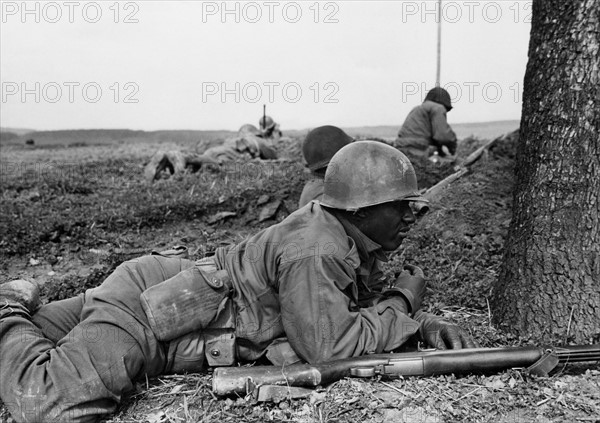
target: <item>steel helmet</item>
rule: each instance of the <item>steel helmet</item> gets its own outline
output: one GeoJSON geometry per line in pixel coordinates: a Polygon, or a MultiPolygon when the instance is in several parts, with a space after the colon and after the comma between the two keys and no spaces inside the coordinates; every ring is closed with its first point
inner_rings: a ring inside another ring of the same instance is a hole
{"type": "Polygon", "coordinates": [[[260,118],[259,123],[260,128],[264,130],[266,129],[270,129],[275,126],[275,123],[273,119],[269,116],[264,116],[260,118]]]}
{"type": "Polygon", "coordinates": [[[324,190],[321,204],[328,207],[351,211],[388,202],[402,200],[428,202],[418,193],[417,179],[413,166],[405,155],[397,149],[381,142],[368,140],[354,142],[340,149],[332,158],[326,172],[324,180],[324,190]]]}
{"type": "Polygon", "coordinates": [[[428,92],[425,98],[425,101],[432,101],[445,106],[449,112],[453,107],[451,103],[451,98],[448,92],[444,89],[440,87],[435,87],[428,92]]]}
{"type": "Polygon", "coordinates": [[[302,146],[302,152],[309,169],[313,171],[326,168],[334,154],[343,147],[354,141],[354,140],[338,127],[327,125],[312,129],[307,135],[302,146]]]}
{"type": "Polygon", "coordinates": [[[238,131],[238,136],[249,134],[258,135],[260,132],[254,125],[250,124],[243,124],[238,131]]]}

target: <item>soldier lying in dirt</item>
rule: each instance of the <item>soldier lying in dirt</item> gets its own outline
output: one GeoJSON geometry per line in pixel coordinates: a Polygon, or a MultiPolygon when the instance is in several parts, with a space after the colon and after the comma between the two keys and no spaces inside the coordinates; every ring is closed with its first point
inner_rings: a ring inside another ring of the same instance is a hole
{"type": "Polygon", "coordinates": [[[303,360],[310,363],[395,350],[418,337],[437,349],[474,347],[474,343],[464,329],[419,309],[427,285],[421,268],[407,264],[398,278],[385,281],[379,262],[387,260],[385,252],[398,249],[415,221],[409,202],[420,201],[415,173],[410,161],[395,148],[375,141],[359,141],[346,145],[334,155],[325,174],[322,200],[309,203],[280,222],[233,246],[218,248],[215,255],[195,262],[183,258],[153,255],[124,262],[100,285],[76,297],[40,306],[37,284],[20,279],[0,285],[0,397],[16,421],[93,421],[115,411],[124,394],[133,389],[135,381],[168,373],[205,371],[208,366],[226,366],[263,359],[280,366],[303,360]]]}
{"type": "Polygon", "coordinates": [[[167,169],[171,174],[180,174],[187,168],[197,172],[203,165],[214,165],[218,166],[228,161],[245,161],[257,158],[265,160],[278,159],[274,146],[281,137],[281,132],[278,125],[268,116],[260,119],[260,130],[250,124],[243,125],[238,132],[237,136],[227,139],[220,145],[211,147],[201,154],[185,154],[178,150],[158,151],[146,166],[144,172],[145,179],[149,182],[159,179],[162,172],[167,169]]]}

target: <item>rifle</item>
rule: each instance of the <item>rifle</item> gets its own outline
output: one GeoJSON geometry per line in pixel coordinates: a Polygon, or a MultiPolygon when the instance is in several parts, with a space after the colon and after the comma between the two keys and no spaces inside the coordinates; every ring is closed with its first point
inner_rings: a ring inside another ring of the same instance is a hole
{"type": "Polygon", "coordinates": [[[346,377],[366,377],[381,376],[393,378],[403,376],[431,376],[455,373],[490,373],[512,368],[526,368],[530,373],[541,376],[547,376],[549,372],[558,366],[570,363],[600,360],[600,344],[557,347],[474,348],[457,350],[424,350],[406,353],[373,354],[314,364],[294,364],[287,366],[252,366],[229,368],[225,367],[215,368],[212,383],[213,392],[218,395],[240,394],[249,395],[255,400],[264,401],[279,395],[273,388],[284,388],[287,395],[305,396],[297,387],[311,388],[331,383],[346,377]]]}
{"type": "MultiPolygon", "coordinates": [[[[471,166],[480,159],[484,152],[492,146],[495,142],[500,141],[506,138],[509,134],[503,134],[480,147],[472,153],[460,164],[454,167],[455,172],[425,191],[422,195],[426,200],[431,201],[437,198],[446,187],[459,178],[471,172],[471,166]]],[[[428,203],[422,202],[415,202],[413,208],[416,212],[417,216],[421,217],[429,211],[428,203]]]]}

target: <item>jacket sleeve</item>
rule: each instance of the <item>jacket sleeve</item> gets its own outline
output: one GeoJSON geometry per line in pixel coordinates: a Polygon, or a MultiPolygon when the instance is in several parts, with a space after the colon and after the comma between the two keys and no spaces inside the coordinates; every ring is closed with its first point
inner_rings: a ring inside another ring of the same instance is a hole
{"type": "Polygon", "coordinates": [[[419,323],[406,316],[406,305],[401,298],[391,298],[381,301],[370,307],[353,310],[348,292],[356,289],[355,272],[350,262],[335,256],[313,256],[299,260],[282,267],[279,277],[279,295],[283,327],[290,343],[299,356],[310,363],[393,350],[399,347],[418,331],[419,323]]]}
{"type": "Polygon", "coordinates": [[[455,145],[457,140],[456,135],[447,122],[446,112],[443,107],[431,109],[431,113],[432,137],[434,141],[441,145],[455,145]]]}

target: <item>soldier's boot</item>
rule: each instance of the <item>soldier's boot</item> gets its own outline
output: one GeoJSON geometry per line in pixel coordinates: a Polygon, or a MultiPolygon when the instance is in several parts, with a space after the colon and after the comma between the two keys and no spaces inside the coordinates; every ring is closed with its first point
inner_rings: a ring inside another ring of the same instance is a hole
{"type": "Polygon", "coordinates": [[[27,311],[31,316],[41,305],[39,294],[39,288],[37,283],[21,279],[0,284],[0,310],[3,316],[19,309],[22,308],[27,311]]]}

